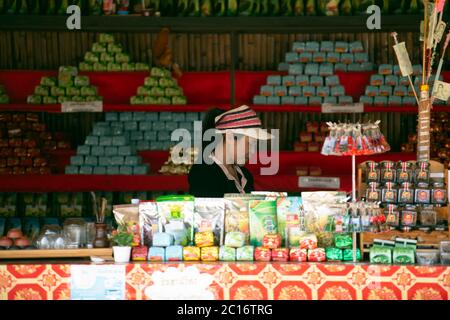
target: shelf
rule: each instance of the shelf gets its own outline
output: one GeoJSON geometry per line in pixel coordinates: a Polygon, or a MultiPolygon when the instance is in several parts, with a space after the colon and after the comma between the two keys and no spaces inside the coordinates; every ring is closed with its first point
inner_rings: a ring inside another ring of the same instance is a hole
{"type": "Polygon", "coordinates": [[[28,250],[0,250],[0,259],[26,259],[49,258],[80,258],[93,256],[106,257],[112,257],[112,248],[107,248],[103,249],[64,249],[42,250],[38,249],[28,250]]]}
{"type": "MultiPolygon", "coordinates": [[[[259,33],[272,32],[290,32],[299,33],[312,32],[316,33],[341,32],[370,32],[366,25],[368,15],[327,17],[319,16],[284,17],[210,17],[206,18],[196,17],[144,17],[137,15],[127,16],[82,16],[82,32],[92,31],[109,32],[115,31],[126,32],[159,32],[162,27],[169,27],[174,32],[184,33],[189,32],[206,33],[255,32],[259,33]]],[[[15,31],[19,30],[42,31],[68,31],[66,24],[66,16],[5,15],[0,15],[0,30],[8,30],[15,31]]],[[[423,16],[419,15],[382,15],[382,29],[373,31],[391,32],[389,31],[406,32],[418,31],[420,22],[423,16]]]]}
{"type": "MultiPolygon", "coordinates": [[[[181,105],[137,105],[115,104],[105,104],[103,107],[103,112],[205,112],[215,107],[224,109],[228,109],[230,105],[219,104],[181,105]]],[[[314,113],[321,113],[321,106],[285,105],[251,105],[249,106],[257,112],[269,112],[280,113],[291,112],[314,113]]],[[[59,104],[55,105],[41,105],[19,104],[0,104],[0,111],[17,112],[36,112],[61,113],[61,107],[59,104]]],[[[364,108],[364,113],[418,113],[417,106],[366,106],[364,108]]],[[[431,112],[450,112],[450,105],[446,106],[434,106],[431,112]]]]}

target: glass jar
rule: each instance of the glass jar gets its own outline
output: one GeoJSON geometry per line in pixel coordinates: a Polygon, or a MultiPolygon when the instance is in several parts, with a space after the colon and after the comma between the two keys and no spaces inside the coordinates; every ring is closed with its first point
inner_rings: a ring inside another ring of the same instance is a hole
{"type": "Polygon", "coordinates": [[[407,182],[412,182],[413,164],[412,162],[400,162],[398,163],[397,172],[397,182],[400,184],[407,182]]]}
{"type": "Polygon", "coordinates": [[[82,219],[74,218],[70,218],[65,221],[64,226],[64,236],[66,248],[71,249],[75,249],[85,247],[86,243],[86,222],[82,219]]]}
{"type": "Polygon", "coordinates": [[[415,191],[415,203],[418,204],[428,204],[430,203],[430,199],[431,191],[427,183],[419,183],[416,188],[415,191]]]}
{"type": "Polygon", "coordinates": [[[368,161],[366,164],[367,168],[366,173],[366,182],[369,183],[374,182],[378,183],[380,180],[380,171],[378,163],[372,161],[368,161]]]}
{"type": "Polygon", "coordinates": [[[369,184],[369,188],[366,191],[366,197],[367,201],[371,201],[376,202],[381,201],[381,191],[378,187],[378,184],[374,182],[373,182],[369,184]]]}
{"type": "Polygon", "coordinates": [[[401,225],[408,228],[415,227],[417,222],[417,210],[416,206],[407,206],[402,210],[401,215],[401,225]]]}
{"type": "Polygon", "coordinates": [[[385,161],[381,162],[381,164],[382,169],[381,170],[381,182],[384,183],[391,182],[395,182],[396,180],[396,174],[395,167],[395,163],[391,161],[385,161]]]}
{"type": "Polygon", "coordinates": [[[437,222],[437,213],[433,206],[425,206],[421,209],[420,214],[420,223],[422,226],[431,227],[436,226],[437,222]]]}
{"type": "Polygon", "coordinates": [[[429,171],[430,165],[428,162],[417,162],[417,164],[415,172],[415,179],[416,183],[429,183],[430,173],[430,169],[429,171]]]}
{"type": "Polygon", "coordinates": [[[57,225],[44,225],[41,230],[40,234],[36,240],[35,246],[39,249],[55,249],[55,244],[57,240],[61,235],[61,228],[57,225]]]}
{"type": "Polygon", "coordinates": [[[383,187],[382,192],[382,202],[389,203],[397,203],[397,197],[398,199],[397,193],[398,195],[398,191],[393,185],[393,183],[389,182],[383,187]]]}
{"type": "Polygon", "coordinates": [[[384,213],[386,217],[386,223],[389,227],[394,228],[395,228],[399,227],[400,221],[400,214],[397,206],[392,204],[391,204],[387,206],[387,207],[384,211],[384,213]]]}
{"type": "Polygon", "coordinates": [[[401,187],[398,191],[398,203],[401,204],[413,204],[414,202],[414,189],[411,189],[411,184],[407,182],[404,182],[401,187]]]}
{"type": "Polygon", "coordinates": [[[431,193],[431,203],[436,204],[445,205],[447,202],[447,190],[446,190],[443,182],[434,182],[433,185],[431,193]]]}

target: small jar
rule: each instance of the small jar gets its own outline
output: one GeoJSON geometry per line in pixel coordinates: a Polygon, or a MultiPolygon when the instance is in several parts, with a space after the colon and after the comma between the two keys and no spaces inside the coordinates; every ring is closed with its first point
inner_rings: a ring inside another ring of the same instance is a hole
{"type": "Polygon", "coordinates": [[[395,228],[399,227],[400,221],[400,214],[397,206],[391,204],[387,206],[387,207],[384,211],[384,213],[386,217],[386,223],[389,227],[394,228],[395,228]]]}
{"type": "Polygon", "coordinates": [[[412,182],[412,176],[413,170],[412,172],[413,164],[410,162],[400,162],[398,163],[397,176],[397,182],[400,184],[407,182],[412,182]]]}
{"type": "Polygon", "coordinates": [[[402,210],[401,215],[401,225],[408,228],[415,227],[417,222],[417,210],[415,206],[407,206],[402,210]]]}
{"type": "Polygon", "coordinates": [[[422,226],[431,227],[436,226],[437,222],[437,214],[433,206],[425,206],[421,209],[420,214],[420,223],[422,226]]]}
{"type": "Polygon", "coordinates": [[[381,201],[381,191],[378,187],[378,184],[374,182],[373,182],[369,184],[369,188],[366,191],[366,197],[367,201],[369,201],[376,202],[381,201]]]}
{"type": "Polygon", "coordinates": [[[387,203],[397,203],[398,195],[397,197],[398,191],[391,182],[387,182],[385,186],[383,187],[382,192],[382,202],[387,203]]]}
{"type": "Polygon", "coordinates": [[[434,182],[433,185],[431,192],[431,203],[435,204],[444,205],[447,203],[447,190],[446,190],[443,182],[434,182]]]}
{"type": "Polygon", "coordinates": [[[367,183],[376,182],[377,184],[380,180],[380,171],[378,163],[372,161],[368,161],[366,164],[367,168],[366,179],[367,183]]]}
{"type": "Polygon", "coordinates": [[[430,199],[431,191],[429,188],[428,184],[424,183],[420,183],[416,186],[415,193],[415,203],[418,204],[428,204],[430,203],[430,199]]]}
{"type": "Polygon", "coordinates": [[[407,182],[404,182],[401,187],[398,191],[398,203],[401,204],[413,204],[414,202],[414,189],[411,189],[411,184],[407,182]]]}
{"type": "Polygon", "coordinates": [[[429,183],[430,175],[430,169],[429,171],[430,164],[427,162],[422,162],[424,161],[420,162],[417,162],[417,164],[415,172],[415,182],[418,183],[429,183]]]}
{"type": "Polygon", "coordinates": [[[384,183],[391,182],[395,182],[396,180],[396,176],[395,163],[391,161],[384,161],[380,163],[382,168],[381,171],[381,182],[384,183]]]}

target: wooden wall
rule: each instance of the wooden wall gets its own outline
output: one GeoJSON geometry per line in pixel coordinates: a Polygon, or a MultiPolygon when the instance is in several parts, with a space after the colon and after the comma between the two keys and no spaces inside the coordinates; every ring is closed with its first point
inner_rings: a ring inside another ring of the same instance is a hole
{"type": "MultiPolygon", "coordinates": [[[[77,65],[83,58],[84,53],[90,49],[97,36],[96,32],[35,32],[13,31],[0,31],[0,69],[55,69],[62,65],[77,65]]],[[[294,41],[321,40],[343,40],[347,41],[360,40],[368,50],[371,61],[377,64],[395,62],[394,53],[392,49],[393,41],[388,33],[344,33],[322,34],[273,34],[261,33],[257,34],[238,34],[238,43],[236,67],[242,70],[275,70],[279,62],[284,61],[284,54],[290,50],[294,41]]],[[[184,34],[178,33],[170,35],[170,43],[175,59],[185,71],[210,71],[231,69],[232,62],[230,34],[184,34]]],[[[151,50],[156,37],[156,33],[115,33],[117,41],[122,44],[135,62],[149,62],[151,58],[151,50]]],[[[399,40],[405,40],[414,61],[418,63],[419,53],[418,33],[399,33],[399,40]]]]}

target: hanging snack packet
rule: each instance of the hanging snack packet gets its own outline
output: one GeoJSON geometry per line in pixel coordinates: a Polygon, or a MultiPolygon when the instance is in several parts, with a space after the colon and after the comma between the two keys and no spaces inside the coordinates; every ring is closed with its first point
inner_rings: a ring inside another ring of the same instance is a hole
{"type": "Polygon", "coordinates": [[[252,200],[249,202],[250,218],[250,244],[254,246],[262,246],[263,242],[263,239],[266,234],[277,234],[277,220],[276,201],[268,200],[252,200]]]}
{"type": "Polygon", "coordinates": [[[225,204],[224,199],[212,198],[195,198],[194,203],[194,229],[196,233],[212,232],[214,244],[219,245],[223,245],[224,228],[224,224],[225,204]]]}
{"type": "Polygon", "coordinates": [[[157,198],[157,202],[158,212],[161,218],[161,223],[165,232],[172,234],[175,239],[175,245],[180,245],[185,246],[194,243],[194,231],[193,227],[194,213],[194,198],[191,196],[162,196],[157,198]]]}
{"type": "Polygon", "coordinates": [[[141,233],[141,244],[151,247],[153,245],[152,242],[153,235],[159,231],[158,222],[159,224],[159,218],[157,206],[156,202],[148,201],[140,201],[139,206],[139,225],[141,233]]]}
{"type": "Polygon", "coordinates": [[[113,206],[113,211],[116,222],[120,225],[125,223],[129,225],[134,235],[133,240],[132,246],[134,247],[140,245],[141,234],[139,226],[139,205],[129,204],[125,205],[117,205],[113,206]]]}

